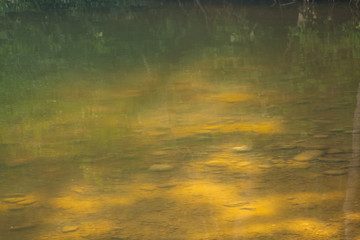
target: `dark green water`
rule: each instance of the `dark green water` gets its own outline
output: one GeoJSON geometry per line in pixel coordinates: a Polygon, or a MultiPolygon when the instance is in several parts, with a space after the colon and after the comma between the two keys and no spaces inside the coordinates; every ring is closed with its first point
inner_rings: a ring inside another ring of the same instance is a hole
{"type": "Polygon", "coordinates": [[[360,239],[359,146],[360,139],[358,87],[360,76],[360,37],[358,11],[338,3],[334,6],[328,4],[311,6],[302,12],[306,21],[298,24],[300,5],[283,8],[256,5],[252,6],[205,5],[206,14],[195,5],[169,5],[112,11],[108,13],[90,12],[55,12],[9,14],[0,18],[0,239],[129,239],[360,239]]]}

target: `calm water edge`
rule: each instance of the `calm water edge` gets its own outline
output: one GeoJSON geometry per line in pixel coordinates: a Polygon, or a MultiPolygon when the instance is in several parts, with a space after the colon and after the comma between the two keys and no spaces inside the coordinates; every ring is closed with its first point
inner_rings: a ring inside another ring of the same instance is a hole
{"type": "Polygon", "coordinates": [[[0,239],[8,240],[107,239],[111,240],[164,239],[168,240],[195,239],[223,240],[238,239],[360,239],[360,94],[358,88],[360,80],[360,11],[344,3],[308,5],[294,4],[287,6],[218,4],[214,5],[179,4],[141,6],[104,12],[58,11],[12,13],[0,18],[0,239]]]}

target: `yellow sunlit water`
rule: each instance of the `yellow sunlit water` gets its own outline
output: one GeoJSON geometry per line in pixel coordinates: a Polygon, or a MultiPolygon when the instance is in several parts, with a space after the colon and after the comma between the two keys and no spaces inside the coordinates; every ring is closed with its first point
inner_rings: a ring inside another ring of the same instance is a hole
{"type": "Polygon", "coordinates": [[[359,104],[358,95],[360,39],[352,18],[347,25],[342,18],[349,15],[348,4],[339,4],[337,9],[326,4],[302,6],[303,2],[281,8],[264,5],[206,5],[202,11],[199,4],[174,4],[153,7],[142,5],[94,13],[67,12],[63,15],[53,13],[15,14],[2,16],[8,27],[0,24],[0,50],[7,64],[0,63],[3,70],[0,76],[0,240],[118,239],[137,240],[171,239],[178,240],[282,239],[360,240],[359,177],[359,104]],[[307,27],[297,26],[299,11],[307,11],[307,27]],[[333,19],[326,16],[334,11],[333,19]]]}

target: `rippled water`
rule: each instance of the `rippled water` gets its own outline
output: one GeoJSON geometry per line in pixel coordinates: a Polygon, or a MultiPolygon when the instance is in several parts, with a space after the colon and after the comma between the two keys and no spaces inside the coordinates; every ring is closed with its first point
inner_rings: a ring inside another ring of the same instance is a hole
{"type": "Polygon", "coordinates": [[[172,5],[115,10],[108,13],[30,13],[14,14],[3,17],[0,29],[0,46],[2,58],[0,80],[0,233],[1,239],[262,239],[360,239],[359,156],[359,102],[357,98],[360,73],[360,35],[356,9],[337,3],[311,6],[304,10],[301,5],[282,7],[239,5],[204,5],[205,13],[195,5],[172,5]],[[305,25],[298,25],[298,6],[307,20],[305,25]]]}

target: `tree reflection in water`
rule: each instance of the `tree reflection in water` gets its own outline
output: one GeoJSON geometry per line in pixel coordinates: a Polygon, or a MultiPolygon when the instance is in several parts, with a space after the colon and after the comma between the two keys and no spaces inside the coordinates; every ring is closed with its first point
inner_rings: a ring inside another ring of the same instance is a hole
{"type": "Polygon", "coordinates": [[[360,83],[357,94],[356,110],[355,108],[353,128],[352,143],[353,154],[352,159],[348,167],[348,180],[347,187],[346,196],[343,207],[345,216],[345,235],[346,239],[353,239],[356,235],[356,226],[354,220],[356,220],[356,214],[358,210],[358,206],[359,186],[359,173],[358,173],[360,165],[359,166],[360,152],[360,83]]]}

